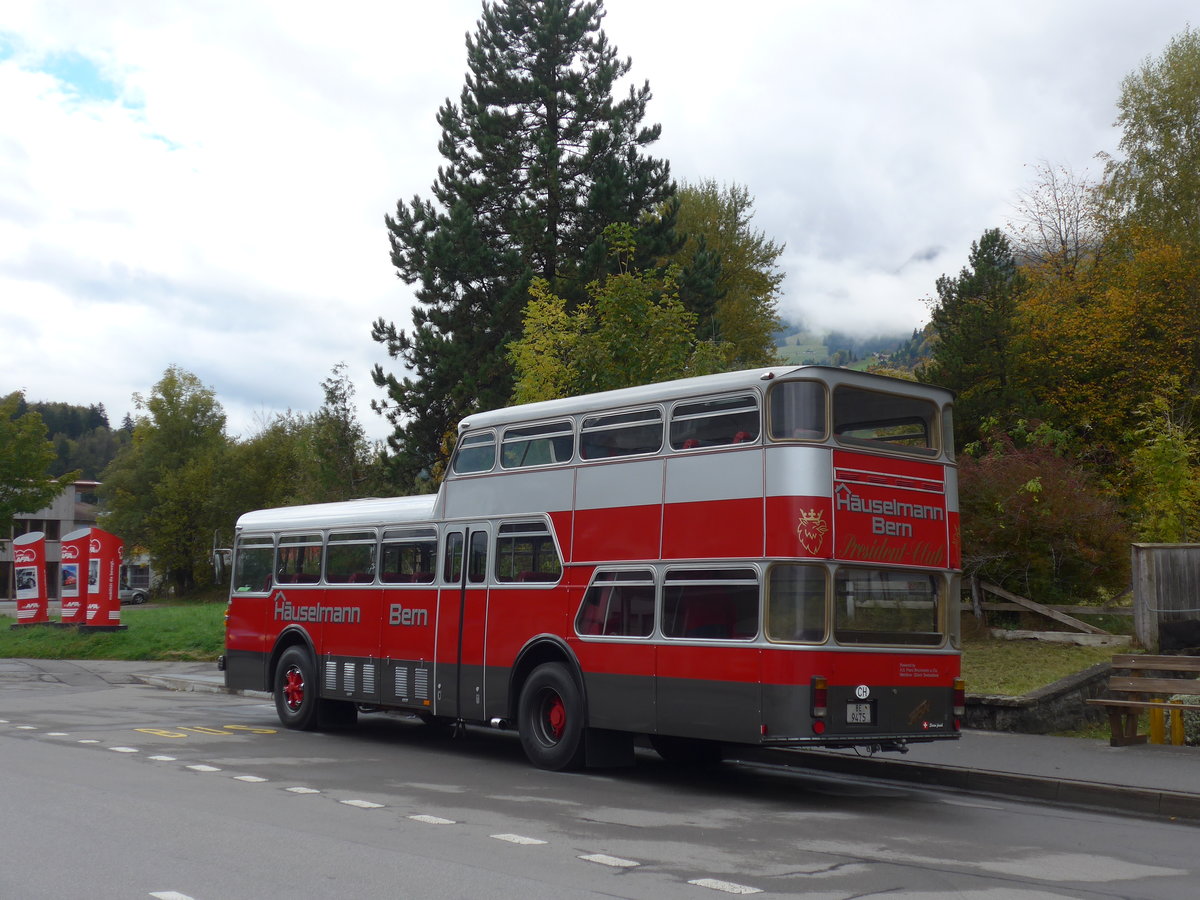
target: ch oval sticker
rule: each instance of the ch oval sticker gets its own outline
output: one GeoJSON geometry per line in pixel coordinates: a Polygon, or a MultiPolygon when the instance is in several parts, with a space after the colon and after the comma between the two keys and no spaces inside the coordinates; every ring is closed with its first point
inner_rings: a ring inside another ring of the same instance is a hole
{"type": "Polygon", "coordinates": [[[866,685],[858,685],[855,689],[855,695],[857,699],[862,700],[868,699],[870,695],[870,688],[866,685]]]}

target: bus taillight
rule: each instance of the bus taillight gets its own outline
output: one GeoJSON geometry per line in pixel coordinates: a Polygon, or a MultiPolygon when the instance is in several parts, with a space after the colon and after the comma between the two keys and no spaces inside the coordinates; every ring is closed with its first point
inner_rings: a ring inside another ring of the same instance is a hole
{"type": "Polygon", "coordinates": [[[956,728],[958,725],[957,719],[965,715],[965,679],[959,677],[954,680],[953,697],[953,714],[956,718],[956,728]]]}
{"type": "Polygon", "coordinates": [[[813,734],[819,735],[823,734],[826,728],[827,702],[828,693],[827,678],[823,676],[813,676],[810,683],[810,693],[811,701],[810,712],[813,720],[812,725],[813,734]]]}
{"type": "Polygon", "coordinates": [[[827,714],[827,700],[828,692],[827,679],[823,676],[813,676],[811,680],[811,714],[814,719],[824,719],[827,714]]]}

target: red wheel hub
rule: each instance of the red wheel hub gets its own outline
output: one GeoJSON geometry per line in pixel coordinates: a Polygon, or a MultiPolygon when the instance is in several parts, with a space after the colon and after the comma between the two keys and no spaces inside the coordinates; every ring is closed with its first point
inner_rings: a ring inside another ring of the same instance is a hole
{"type": "Polygon", "coordinates": [[[289,709],[294,711],[300,708],[304,700],[304,690],[305,686],[302,672],[297,667],[292,667],[285,673],[283,688],[284,699],[289,709]]]}
{"type": "Polygon", "coordinates": [[[556,693],[548,701],[546,712],[546,722],[549,734],[554,740],[560,740],[565,730],[567,718],[565,707],[561,698],[556,693]]]}

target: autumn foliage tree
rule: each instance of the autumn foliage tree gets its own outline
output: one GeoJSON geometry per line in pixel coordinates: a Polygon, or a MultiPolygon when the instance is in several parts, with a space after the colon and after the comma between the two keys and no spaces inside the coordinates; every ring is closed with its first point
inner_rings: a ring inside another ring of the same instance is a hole
{"type": "Polygon", "coordinates": [[[1121,591],[1127,582],[1130,534],[1117,504],[1087,469],[1044,443],[994,432],[986,435],[986,450],[960,459],[959,475],[964,575],[997,584],[1014,593],[1046,603],[1076,602],[1121,591]]]}

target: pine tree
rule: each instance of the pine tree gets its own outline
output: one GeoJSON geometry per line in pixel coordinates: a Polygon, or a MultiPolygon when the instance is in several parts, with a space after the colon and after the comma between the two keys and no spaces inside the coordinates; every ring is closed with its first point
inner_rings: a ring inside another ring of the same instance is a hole
{"type": "Polygon", "coordinates": [[[983,419],[1006,412],[1012,407],[1017,305],[1024,283],[1008,240],[999,229],[989,229],[971,248],[968,265],[957,277],[941,276],[936,283],[938,298],[933,303],[931,318],[936,335],[930,362],[916,373],[921,380],[936,383],[958,392],[955,414],[956,439],[961,445],[978,439],[983,419]]]}
{"type": "Polygon", "coordinates": [[[375,405],[397,428],[390,440],[402,476],[410,478],[444,460],[456,421],[474,410],[504,405],[512,391],[512,373],[505,346],[519,336],[532,278],[542,278],[554,292],[575,302],[584,297],[587,284],[605,272],[607,256],[601,233],[606,225],[618,221],[640,223],[637,245],[645,259],[662,258],[673,250],[674,190],[667,163],[647,156],[643,151],[659,137],[660,126],[641,127],[650,94],[648,83],[615,101],[612,88],[631,69],[630,59],[621,60],[601,29],[602,3],[576,0],[510,0],[485,4],[475,35],[467,40],[469,72],[458,104],[447,101],[437,115],[443,134],[438,148],[445,160],[432,187],[433,198],[398,203],[395,216],[386,217],[394,266],[405,283],[417,285],[411,330],[400,330],[380,317],[373,325],[372,337],[412,371],[400,379],[376,365],[374,383],[386,388],[391,402],[375,405]]]}

